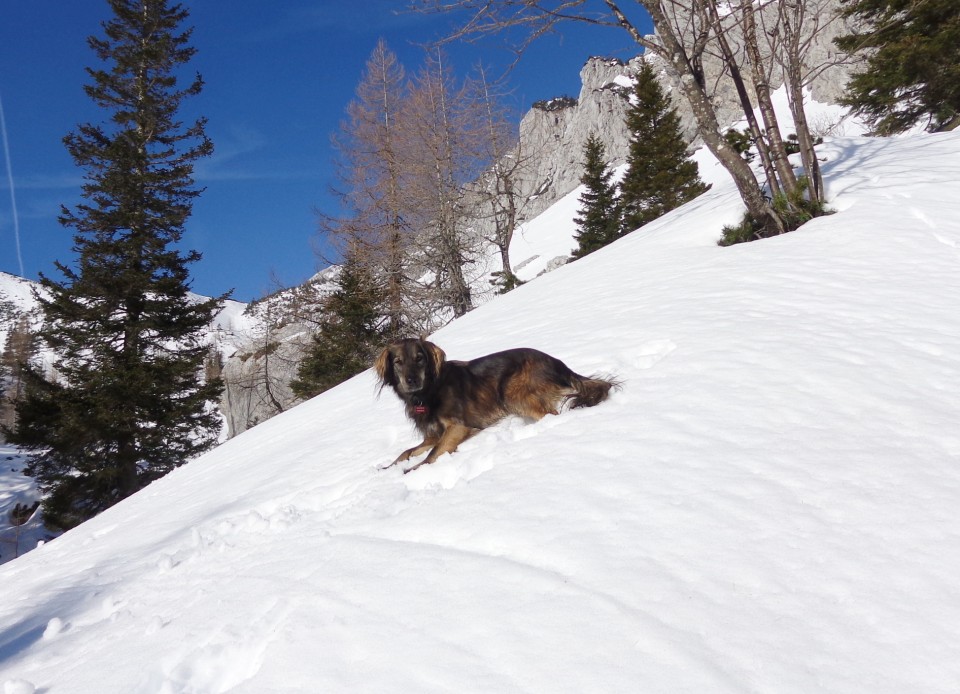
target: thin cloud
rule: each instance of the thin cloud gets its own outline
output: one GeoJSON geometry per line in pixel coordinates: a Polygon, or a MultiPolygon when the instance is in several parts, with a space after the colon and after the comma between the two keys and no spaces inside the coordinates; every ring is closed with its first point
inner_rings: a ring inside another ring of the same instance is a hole
{"type": "Polygon", "coordinates": [[[214,142],[214,152],[211,157],[198,161],[194,168],[194,178],[200,182],[224,181],[265,180],[287,180],[315,176],[316,172],[300,172],[287,169],[274,171],[252,168],[244,160],[249,156],[265,150],[271,142],[258,130],[245,125],[233,124],[220,133],[210,133],[211,138],[214,142]]]}

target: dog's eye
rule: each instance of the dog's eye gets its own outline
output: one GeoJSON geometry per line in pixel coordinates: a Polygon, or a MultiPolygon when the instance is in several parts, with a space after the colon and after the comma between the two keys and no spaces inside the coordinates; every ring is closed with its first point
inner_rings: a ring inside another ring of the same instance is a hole
{"type": "Polygon", "coordinates": [[[422,363],[424,359],[423,354],[419,352],[416,356],[416,362],[418,363],[422,363]]]}
{"type": "Polygon", "coordinates": [[[395,357],[393,360],[393,365],[398,366],[402,365],[402,359],[400,358],[395,357]]]}

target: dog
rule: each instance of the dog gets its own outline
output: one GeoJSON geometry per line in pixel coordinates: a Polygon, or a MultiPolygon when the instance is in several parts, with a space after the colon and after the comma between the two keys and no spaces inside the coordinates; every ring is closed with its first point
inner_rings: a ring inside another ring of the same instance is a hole
{"type": "Polygon", "coordinates": [[[509,415],[516,415],[536,422],[548,414],[556,415],[566,406],[574,408],[595,406],[608,398],[610,391],[620,385],[616,380],[580,376],[557,358],[531,348],[515,348],[466,361],[447,361],[444,350],[423,338],[406,338],[389,344],[376,359],[374,366],[381,389],[389,385],[405,404],[405,411],[424,438],[421,443],[405,451],[383,470],[430,450],[425,459],[403,473],[434,462],[441,454],[454,452],[462,442],[509,415]]]}

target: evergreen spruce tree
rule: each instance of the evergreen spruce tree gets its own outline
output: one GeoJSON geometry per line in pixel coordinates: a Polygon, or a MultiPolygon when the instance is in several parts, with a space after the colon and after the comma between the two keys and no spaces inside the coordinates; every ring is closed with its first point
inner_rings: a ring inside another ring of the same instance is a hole
{"type": "Polygon", "coordinates": [[[101,125],[83,124],[63,139],[77,166],[86,170],[82,203],[72,210],[63,206],[60,222],[74,231],[75,264],[55,263],[64,280],[42,277],[43,292],[39,297],[45,319],[41,337],[57,354],[54,379],[46,380],[36,371],[26,373],[26,394],[17,405],[18,423],[12,438],[35,453],[27,469],[43,490],[46,522],[66,529],[107,508],[215,444],[220,424],[210,404],[221,392],[220,381],[203,382],[202,367],[207,350],[200,338],[223,298],[198,301],[190,296],[188,266],[201,258],[198,252],[177,250],[194,200],[200,193],[192,178],[194,162],[213,152],[202,117],[186,127],[177,119],[181,101],[202,91],[202,79],[197,75],[181,88],[176,73],[196,52],[188,44],[191,32],[178,29],[189,12],[164,0],[108,0],[114,16],[103,24],[105,38],[89,37],[88,43],[105,67],[87,70],[92,82],[84,88],[89,97],[111,117],[101,125]]]}
{"type": "Polygon", "coordinates": [[[960,3],[954,0],[845,0],[845,16],[858,19],[858,31],[836,39],[837,46],[848,52],[870,51],[863,71],[852,76],[847,85],[844,102],[869,123],[876,134],[887,135],[902,132],[925,120],[929,130],[950,129],[960,123],[960,3]]]}
{"type": "Polygon", "coordinates": [[[619,236],[620,224],[620,216],[615,185],[612,181],[612,172],[608,168],[605,159],[605,148],[602,142],[595,134],[591,134],[584,145],[584,172],[580,179],[587,189],[579,196],[580,210],[578,215],[574,220],[579,230],[575,234],[578,246],[573,252],[573,258],[580,258],[612,242],[619,236]]]}
{"type": "Polygon", "coordinates": [[[632,103],[627,115],[626,122],[631,134],[627,171],[620,183],[620,203],[622,207],[622,231],[627,234],[706,191],[708,187],[701,181],[697,164],[687,156],[687,145],[681,132],[679,116],[657,81],[653,69],[644,60],[636,77],[632,103]]]}
{"type": "Polygon", "coordinates": [[[338,287],[325,302],[323,317],[310,349],[299,366],[297,379],[290,384],[293,392],[302,399],[312,397],[336,385],[368,368],[377,349],[381,347],[387,336],[383,318],[385,314],[386,296],[370,273],[368,264],[359,261],[356,253],[350,253],[345,259],[338,278],[338,287]]]}

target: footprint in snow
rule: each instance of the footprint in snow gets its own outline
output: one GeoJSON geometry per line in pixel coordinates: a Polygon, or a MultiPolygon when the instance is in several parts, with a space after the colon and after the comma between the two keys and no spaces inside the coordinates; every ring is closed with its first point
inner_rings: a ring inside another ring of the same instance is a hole
{"type": "Polygon", "coordinates": [[[181,547],[172,553],[163,553],[157,558],[156,567],[161,572],[167,572],[176,568],[186,561],[196,558],[212,550],[219,551],[232,546],[240,538],[247,538],[251,536],[282,532],[299,521],[301,517],[300,509],[291,505],[280,505],[272,508],[251,509],[246,512],[223,518],[200,527],[192,527],[189,541],[182,543],[181,547]]]}
{"type": "Polygon", "coordinates": [[[650,369],[674,351],[678,347],[671,339],[657,339],[643,342],[635,349],[622,353],[621,359],[635,369],[650,369]]]}
{"type": "Polygon", "coordinates": [[[184,692],[227,692],[252,679],[259,671],[263,663],[266,650],[280,632],[280,627],[286,617],[287,609],[278,609],[279,600],[273,599],[246,624],[211,625],[209,636],[201,641],[202,646],[185,648],[180,654],[169,657],[154,670],[147,673],[138,691],[145,692],[169,691],[184,692]]]}

